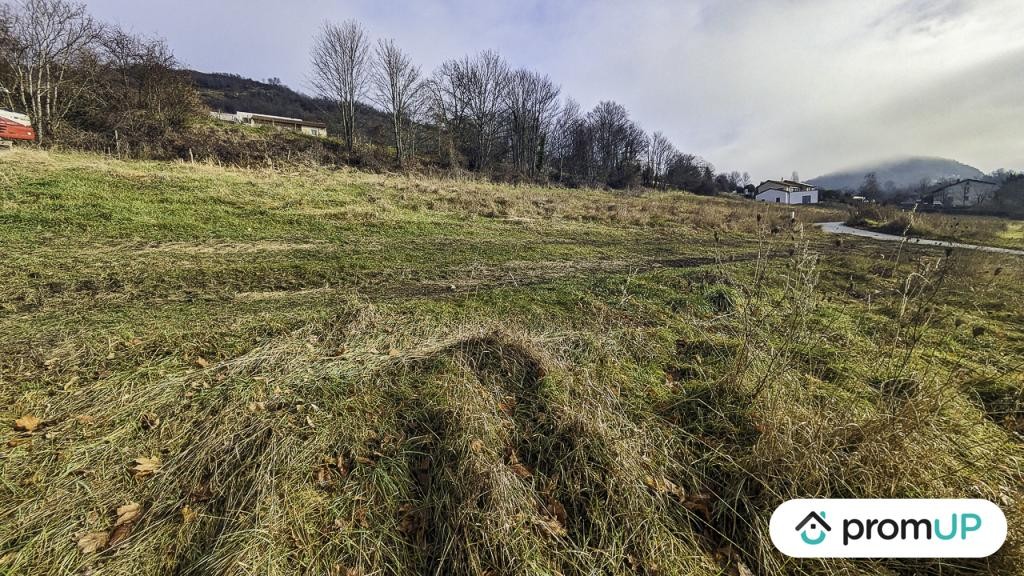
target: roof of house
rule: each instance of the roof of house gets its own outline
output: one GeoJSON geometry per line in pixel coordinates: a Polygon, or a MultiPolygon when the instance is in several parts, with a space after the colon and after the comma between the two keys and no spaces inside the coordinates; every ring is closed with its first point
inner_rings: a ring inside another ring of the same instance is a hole
{"type": "Polygon", "coordinates": [[[808,184],[790,180],[780,179],[782,180],[767,180],[758,185],[758,188],[766,184],[775,184],[780,185],[784,187],[795,187],[799,189],[805,190],[814,189],[815,186],[808,184]]]}
{"type": "Polygon", "coordinates": [[[994,182],[985,181],[976,179],[972,179],[962,179],[955,181],[942,184],[935,188],[930,191],[929,194],[933,194],[940,191],[953,186],[961,184],[965,182],[977,182],[983,184],[996,186],[998,184],[994,182]]]}
{"type": "Polygon", "coordinates": [[[257,120],[261,120],[270,122],[285,123],[318,128],[326,128],[326,123],[307,121],[296,118],[284,117],[264,114],[241,112],[237,115],[257,120]]]}

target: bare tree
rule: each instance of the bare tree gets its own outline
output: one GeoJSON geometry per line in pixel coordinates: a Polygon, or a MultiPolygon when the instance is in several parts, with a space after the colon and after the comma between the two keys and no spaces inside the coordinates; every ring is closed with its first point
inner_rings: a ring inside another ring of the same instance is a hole
{"type": "Polygon", "coordinates": [[[12,9],[8,6],[0,7],[0,86],[8,106],[22,110],[32,117],[36,129],[37,141],[42,142],[65,117],[78,100],[89,90],[95,70],[95,50],[102,35],[103,27],[91,18],[83,5],[60,0],[19,0],[12,9]]]}
{"type": "Polygon", "coordinates": [[[446,61],[433,75],[429,84],[430,102],[438,127],[439,138],[446,137],[448,141],[442,145],[442,149],[447,148],[449,161],[453,165],[457,163],[456,151],[468,158],[470,168],[479,171],[485,170],[493,155],[494,147],[500,133],[505,89],[509,75],[507,64],[495,51],[484,51],[473,57],[467,56],[461,59],[446,61]]]}
{"type": "Polygon", "coordinates": [[[508,126],[511,162],[514,168],[518,173],[534,175],[543,164],[547,136],[551,128],[552,118],[557,107],[557,101],[560,90],[548,77],[535,72],[524,70],[517,70],[509,75],[506,87],[503,93],[508,119],[508,126]]]}
{"type": "Polygon", "coordinates": [[[713,184],[713,167],[705,161],[695,155],[686,153],[678,153],[670,160],[665,180],[673,187],[701,194],[710,194],[714,193],[713,184]]]}
{"type": "Polygon", "coordinates": [[[734,191],[742,187],[742,182],[743,178],[740,172],[735,170],[730,172],[727,176],[730,191],[734,191]]]}
{"type": "Polygon", "coordinates": [[[571,98],[567,98],[557,114],[550,132],[549,143],[549,156],[553,160],[558,180],[562,181],[566,163],[572,154],[576,132],[583,122],[581,111],[579,104],[571,98]]]}
{"type": "Polygon", "coordinates": [[[97,132],[114,135],[117,153],[124,151],[122,145],[131,145],[133,140],[136,146],[145,147],[160,140],[171,130],[180,129],[202,113],[203,106],[187,75],[177,68],[178,62],[164,41],[137,36],[112,26],[107,28],[100,42],[99,56],[101,65],[96,76],[94,86],[76,109],[76,123],[97,132]]]}
{"type": "Polygon", "coordinates": [[[355,137],[355,118],[357,101],[365,95],[367,81],[371,66],[370,57],[370,41],[365,31],[359,23],[353,20],[349,20],[339,25],[325,22],[315,41],[312,51],[313,76],[311,82],[316,91],[324,98],[336,102],[339,107],[345,143],[350,152],[353,148],[355,137]]]}
{"type": "Polygon", "coordinates": [[[641,173],[643,156],[648,148],[648,139],[646,133],[634,122],[629,118],[628,111],[621,105],[612,101],[602,101],[587,115],[587,122],[591,126],[596,165],[595,177],[601,182],[616,188],[630,187],[641,173]]]}
{"type": "Polygon", "coordinates": [[[648,151],[648,164],[651,174],[653,180],[652,184],[656,187],[663,184],[670,160],[678,153],[674,146],[660,131],[656,131],[651,135],[648,151]]]}
{"type": "Polygon", "coordinates": [[[404,166],[403,136],[406,124],[410,121],[410,114],[418,97],[420,69],[413,64],[411,57],[400,49],[392,39],[378,41],[376,52],[376,59],[371,77],[374,88],[373,99],[386,112],[391,116],[396,149],[396,157],[399,167],[404,166]]]}
{"type": "Polygon", "coordinates": [[[465,95],[466,110],[472,133],[471,152],[474,168],[481,171],[485,169],[490,158],[495,139],[498,133],[503,93],[509,74],[507,65],[498,53],[489,50],[480,53],[474,58],[467,57],[462,60],[460,77],[465,95]]]}
{"type": "Polygon", "coordinates": [[[878,182],[877,176],[875,172],[869,172],[864,177],[863,182],[859,188],[860,195],[869,200],[876,201],[881,199],[881,188],[878,182]]]}
{"type": "Polygon", "coordinates": [[[449,166],[454,167],[459,163],[456,157],[456,140],[463,131],[467,105],[462,66],[456,61],[450,60],[443,63],[424,84],[428,113],[437,131],[437,146],[439,154],[449,166]]]}
{"type": "Polygon", "coordinates": [[[407,139],[408,144],[406,148],[409,157],[415,158],[418,154],[428,127],[432,119],[430,79],[421,79],[414,88],[415,98],[411,99],[408,110],[407,139]]]}

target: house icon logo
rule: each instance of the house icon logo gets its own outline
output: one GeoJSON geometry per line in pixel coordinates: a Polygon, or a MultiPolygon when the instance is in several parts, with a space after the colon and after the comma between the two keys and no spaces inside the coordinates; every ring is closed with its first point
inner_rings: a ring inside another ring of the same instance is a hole
{"type": "Polygon", "coordinates": [[[826,514],[823,510],[820,514],[816,512],[811,512],[796,526],[796,530],[801,532],[801,538],[804,543],[811,545],[817,545],[823,542],[828,532],[831,531],[831,527],[827,523],[824,518],[826,514]],[[816,537],[809,535],[808,532],[812,534],[817,533],[816,537]]]}

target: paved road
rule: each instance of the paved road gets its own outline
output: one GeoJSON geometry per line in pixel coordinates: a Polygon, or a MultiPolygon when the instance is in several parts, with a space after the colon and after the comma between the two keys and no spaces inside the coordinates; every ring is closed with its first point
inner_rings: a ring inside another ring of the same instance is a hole
{"type": "Polygon", "coordinates": [[[885,241],[904,241],[916,244],[975,250],[1024,256],[1024,250],[1018,250],[1006,248],[959,243],[946,241],[908,237],[865,230],[848,226],[840,222],[816,223],[824,232],[834,234],[846,234],[870,238],[885,241]]]}

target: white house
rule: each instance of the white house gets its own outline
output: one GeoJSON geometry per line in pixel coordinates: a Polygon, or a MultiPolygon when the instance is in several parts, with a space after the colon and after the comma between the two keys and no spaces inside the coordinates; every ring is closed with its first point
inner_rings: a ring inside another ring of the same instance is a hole
{"type": "Polygon", "coordinates": [[[234,114],[211,112],[211,116],[218,120],[253,126],[270,126],[285,130],[299,132],[313,136],[328,137],[326,124],[294,118],[276,116],[240,111],[234,114]]]}
{"type": "Polygon", "coordinates": [[[955,207],[965,207],[974,206],[992,198],[999,185],[995,183],[972,179],[965,179],[945,184],[935,189],[924,199],[925,203],[948,208],[955,207]]]}
{"type": "Polygon", "coordinates": [[[787,204],[816,204],[819,200],[818,190],[811,185],[790,180],[781,179],[765,181],[757,187],[756,200],[764,202],[787,204]]]}

